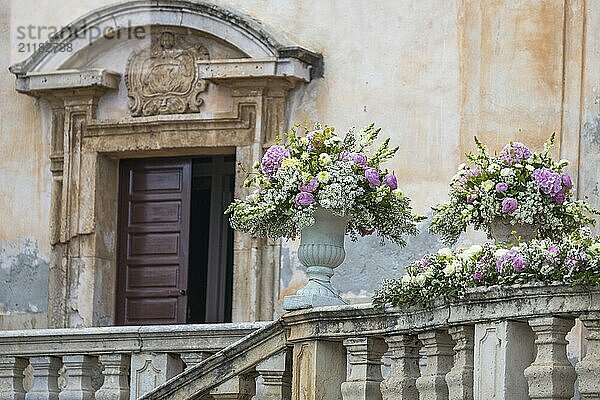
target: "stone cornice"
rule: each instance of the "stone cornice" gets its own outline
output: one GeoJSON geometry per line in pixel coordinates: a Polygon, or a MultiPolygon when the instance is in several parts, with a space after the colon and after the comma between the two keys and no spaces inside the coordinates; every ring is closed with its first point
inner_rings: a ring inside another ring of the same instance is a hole
{"type": "Polygon", "coordinates": [[[78,70],[70,69],[72,70],[60,70],[52,72],[31,72],[16,78],[16,91],[34,96],[41,96],[48,95],[57,97],[82,95],[95,92],[100,95],[109,90],[117,90],[119,86],[120,74],[106,69],[100,69],[78,70]]]}

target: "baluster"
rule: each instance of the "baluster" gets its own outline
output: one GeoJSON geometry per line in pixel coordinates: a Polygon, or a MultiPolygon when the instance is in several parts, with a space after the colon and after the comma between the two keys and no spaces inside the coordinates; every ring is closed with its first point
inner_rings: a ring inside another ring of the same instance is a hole
{"type": "Polygon", "coordinates": [[[446,331],[436,330],[419,334],[418,337],[421,341],[425,350],[427,358],[427,368],[424,374],[416,380],[416,384],[421,400],[449,400],[448,388],[445,379],[445,377],[452,367],[454,351],[453,352],[454,343],[446,331]]]}
{"type": "Polygon", "coordinates": [[[60,358],[48,356],[49,357],[34,357],[30,358],[30,363],[33,369],[33,384],[31,389],[26,395],[25,400],[58,400],[59,391],[58,382],[59,370],[62,364],[60,358]]]}
{"type": "Polygon", "coordinates": [[[21,358],[4,356],[0,358],[0,399],[13,400],[24,400],[26,392],[23,387],[24,371],[28,364],[28,360],[21,358]]]}
{"type": "Polygon", "coordinates": [[[391,354],[391,366],[389,376],[381,384],[382,400],[409,400],[418,399],[419,395],[415,382],[420,375],[419,364],[420,357],[419,352],[421,346],[416,336],[403,334],[386,337],[386,341],[391,354]]]}
{"type": "Polygon", "coordinates": [[[67,375],[67,383],[65,388],[59,393],[59,400],[90,400],[94,399],[94,391],[91,380],[92,376],[92,369],[97,362],[97,358],[95,357],[84,355],[67,355],[63,357],[63,364],[66,369],[67,375]]]}
{"type": "Polygon", "coordinates": [[[261,362],[257,365],[256,370],[263,379],[264,392],[255,398],[258,400],[287,400],[291,399],[291,382],[292,378],[291,371],[291,352],[287,349],[261,362]]]}
{"type": "Polygon", "coordinates": [[[449,328],[449,334],[456,344],[454,347],[454,365],[445,377],[448,388],[450,400],[454,400],[473,399],[474,352],[474,326],[456,326],[449,328]]]}
{"type": "Polygon", "coordinates": [[[383,379],[381,371],[382,361],[382,356],[387,351],[387,346],[384,340],[370,337],[345,339],[343,343],[347,350],[347,381],[341,384],[341,389],[343,400],[382,400],[380,385],[383,379]]]}
{"type": "Polygon", "coordinates": [[[230,379],[229,380],[210,391],[210,393],[215,400],[250,400],[255,395],[256,389],[255,375],[249,374],[242,374],[230,379]]]}
{"type": "Polygon", "coordinates": [[[567,358],[566,351],[567,341],[564,339],[574,324],[574,320],[570,318],[544,317],[531,319],[529,323],[533,330],[536,338],[537,357],[531,365],[525,369],[524,374],[528,382],[530,399],[551,400],[567,400],[573,398],[576,374],[574,369],[567,358]]]}
{"type": "Polygon", "coordinates": [[[129,372],[131,359],[129,355],[125,354],[102,354],[99,359],[104,368],[102,373],[104,377],[104,382],[95,395],[96,400],[128,400],[130,396],[129,381],[129,372]]]}
{"type": "Polygon", "coordinates": [[[587,341],[587,355],[576,365],[576,369],[579,380],[579,388],[582,400],[600,400],[600,313],[590,313],[579,317],[586,328],[588,332],[586,337],[587,341]]]}

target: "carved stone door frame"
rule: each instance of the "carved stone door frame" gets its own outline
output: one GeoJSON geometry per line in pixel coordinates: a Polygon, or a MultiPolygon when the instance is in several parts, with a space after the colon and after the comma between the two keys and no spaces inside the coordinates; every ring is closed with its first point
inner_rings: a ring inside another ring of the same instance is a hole
{"type": "MultiPolygon", "coordinates": [[[[217,60],[198,59],[196,67],[205,84],[226,86],[231,94],[231,111],[214,113],[208,118],[189,106],[184,107],[189,113],[172,115],[169,106],[161,112],[141,112],[120,120],[102,120],[97,118],[98,102],[104,94],[118,89],[122,75],[103,69],[60,70],[60,66],[70,63],[64,54],[35,54],[10,69],[17,77],[17,90],[42,99],[43,118],[50,121],[52,186],[50,228],[52,251],[49,281],[49,327],[101,326],[114,324],[115,306],[118,163],[123,158],[217,154],[235,154],[237,161],[248,166],[261,157],[265,147],[273,143],[275,135],[286,128],[285,108],[288,91],[302,83],[310,81],[311,75],[320,64],[320,56],[296,46],[284,46],[250,19],[212,5],[179,1],[138,1],[108,6],[95,12],[93,23],[88,22],[87,29],[99,29],[116,15],[128,15],[131,23],[142,10],[147,14],[140,24],[148,22],[147,13],[158,27],[168,26],[168,21],[188,21],[188,28],[210,33],[226,32],[220,39],[228,41],[247,54],[249,58],[217,60]]],[[[233,321],[272,320],[279,285],[279,243],[234,232],[233,321]]],[[[242,185],[245,173],[237,169],[235,196],[240,197],[247,194],[242,185]]],[[[72,48],[79,49],[78,38],[72,37],[72,48]]],[[[81,21],[76,21],[70,26],[80,26],[81,21]]]]}

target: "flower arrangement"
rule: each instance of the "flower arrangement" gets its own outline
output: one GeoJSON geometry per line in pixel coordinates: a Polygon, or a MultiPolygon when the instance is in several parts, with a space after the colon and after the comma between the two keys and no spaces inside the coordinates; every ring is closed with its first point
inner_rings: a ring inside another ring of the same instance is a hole
{"type": "Polygon", "coordinates": [[[487,243],[483,245],[475,245],[463,250],[454,251],[448,248],[444,248],[435,253],[427,255],[408,266],[406,274],[400,280],[386,280],[373,296],[373,303],[375,307],[394,306],[426,305],[436,298],[462,298],[470,288],[500,285],[525,284],[530,283],[579,285],[600,285],[600,238],[594,237],[586,230],[580,230],[559,241],[554,241],[549,239],[535,240],[509,248],[502,244],[487,243]]]}
{"type": "Polygon", "coordinates": [[[600,212],[583,201],[573,200],[574,189],[571,178],[564,170],[568,164],[567,160],[554,161],[549,153],[554,143],[554,133],[546,143],[542,152],[533,152],[522,143],[512,142],[506,145],[499,154],[491,155],[479,140],[475,139],[479,152],[466,154],[469,164],[462,164],[450,184],[450,202],[433,207],[434,214],[430,232],[439,234],[444,243],[451,244],[455,243],[468,226],[486,230],[490,235],[490,224],[498,218],[503,218],[512,225],[523,224],[537,226],[539,238],[559,238],[594,222],[590,214],[596,214],[600,212]]]}
{"type": "Polygon", "coordinates": [[[383,163],[394,156],[399,148],[389,148],[389,138],[373,151],[372,146],[381,131],[372,124],[358,132],[352,129],[343,136],[336,135],[334,127],[316,125],[313,130],[297,125],[292,128],[290,133],[284,133],[282,138],[277,137],[277,143],[266,151],[260,163],[256,163],[243,185],[254,190],[246,199],[236,199],[225,212],[231,214],[230,222],[233,228],[258,236],[293,239],[299,235],[302,229],[314,223],[313,212],[319,206],[338,216],[347,216],[349,220],[347,231],[354,239],[359,235],[367,235],[376,231],[383,240],[387,238],[401,245],[405,245],[404,235],[416,235],[417,223],[424,218],[413,214],[408,200],[398,188],[396,175],[381,167],[383,163]]]}

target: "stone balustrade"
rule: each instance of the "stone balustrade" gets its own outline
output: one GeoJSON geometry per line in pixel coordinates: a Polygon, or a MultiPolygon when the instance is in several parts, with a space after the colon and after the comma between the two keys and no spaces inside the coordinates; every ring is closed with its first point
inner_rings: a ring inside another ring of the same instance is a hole
{"type": "Polygon", "coordinates": [[[367,305],[315,308],[285,314],[281,319],[208,358],[144,396],[144,400],[168,399],[177,400],[211,396],[215,399],[306,400],[402,400],[541,399],[554,400],[574,398],[577,378],[581,400],[600,399],[600,289],[557,286],[530,286],[473,290],[464,300],[449,302],[439,301],[426,308],[376,310],[367,305]],[[581,360],[567,359],[567,336],[576,319],[580,319],[587,330],[587,352],[581,360]]]}
{"type": "Polygon", "coordinates": [[[473,290],[464,300],[449,302],[437,301],[427,308],[377,310],[368,305],[324,307],[293,312],[272,323],[234,325],[102,328],[8,332],[0,333],[0,399],[76,399],[121,400],[139,398],[146,400],[164,399],[349,400],[460,400],[571,399],[575,395],[584,400],[600,399],[600,289],[557,286],[530,286],[473,290]],[[586,327],[586,356],[576,360],[567,358],[567,336],[577,318],[586,327]],[[32,369],[33,383],[24,384],[24,368],[32,369]],[[99,366],[103,370],[99,379],[93,374],[99,366]]]}
{"type": "Polygon", "coordinates": [[[239,324],[183,325],[170,326],[116,327],[29,330],[0,332],[0,400],[122,400],[137,399],[169,379],[192,367],[217,352],[265,326],[265,323],[244,323],[239,324]]]}

